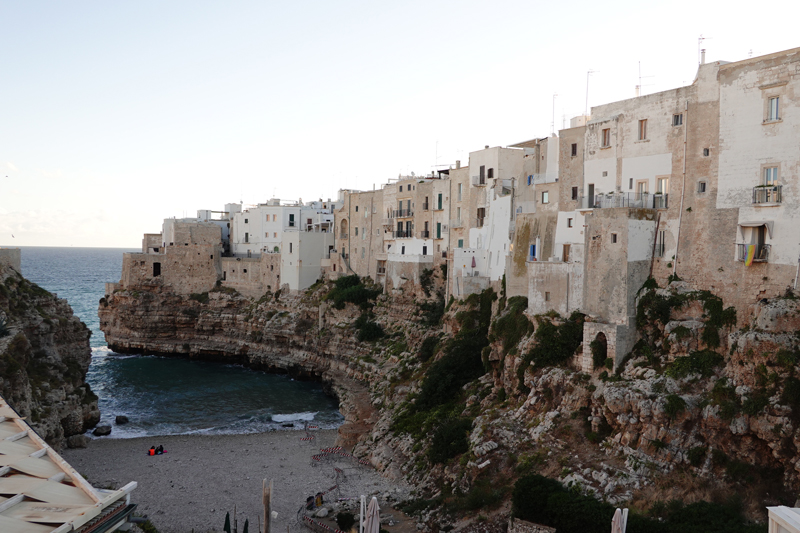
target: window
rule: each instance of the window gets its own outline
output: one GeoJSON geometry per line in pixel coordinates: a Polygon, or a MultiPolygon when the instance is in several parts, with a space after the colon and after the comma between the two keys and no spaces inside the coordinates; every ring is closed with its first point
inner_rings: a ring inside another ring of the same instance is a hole
{"type": "Polygon", "coordinates": [[[571,156],[573,157],[577,156],[577,143],[572,143],[571,146],[571,156]]]}
{"type": "Polygon", "coordinates": [[[479,184],[485,184],[485,166],[481,165],[479,169],[479,184]]]}
{"type": "Polygon", "coordinates": [[[277,238],[277,232],[273,232],[273,238],[277,238]]]}
{"type": "Polygon", "coordinates": [[[275,214],[272,215],[272,219],[273,223],[275,221],[277,221],[277,215],[275,214]]]}
{"type": "Polygon", "coordinates": [[[404,255],[405,251],[405,245],[401,246],[401,254],[404,255]]]}
{"type": "Polygon", "coordinates": [[[608,173],[608,171],[603,171],[602,174],[603,177],[607,177],[608,173]]]}
{"type": "Polygon", "coordinates": [[[550,301],[550,292],[546,291],[545,294],[545,301],[550,301]]]}
{"type": "Polygon", "coordinates": [[[244,238],[244,242],[247,243],[249,242],[249,233],[246,232],[244,238]]]}
{"type": "MultiPolygon", "coordinates": [[[[356,205],[355,207],[355,211],[358,212],[359,210],[359,206],[356,205]]],[[[401,189],[402,191],[402,188],[401,189]]]]}
{"type": "Polygon", "coordinates": [[[529,244],[529,256],[528,260],[531,261],[531,260],[535,260],[536,256],[536,246],[535,244],[531,244],[530,246],[529,244]]]}
{"type": "Polygon", "coordinates": [[[710,149],[708,148],[704,148],[703,151],[703,155],[704,157],[708,157],[710,154],[710,149]]]}
{"type": "Polygon", "coordinates": [[[527,179],[527,183],[529,187],[532,183],[533,175],[528,175],[527,179]]]}
{"type": "Polygon", "coordinates": [[[578,187],[572,187],[572,200],[577,200],[578,198],[579,191],[578,187]]]}
{"type": "Polygon", "coordinates": [[[778,166],[774,167],[768,167],[764,168],[764,185],[769,186],[773,186],[777,185],[778,177],[778,166]]]}
{"type": "Polygon", "coordinates": [[[606,147],[610,147],[610,128],[607,128],[602,130],[601,145],[601,147],[605,148],[606,147]]]}
{"type": "Polygon", "coordinates": [[[458,248],[463,248],[463,243],[464,243],[463,239],[459,239],[458,242],[458,248]]]}
{"type": "Polygon", "coordinates": [[[493,168],[489,168],[487,172],[487,178],[491,180],[492,178],[493,180],[493,168]]]}
{"type": "Polygon", "coordinates": [[[294,227],[295,225],[295,215],[293,214],[289,214],[289,227],[294,227]]]}
{"type": "Polygon", "coordinates": [[[359,234],[359,229],[360,228],[356,227],[354,229],[355,232],[355,236],[358,236],[359,234]]]}
{"type": "Polygon", "coordinates": [[[399,192],[403,192],[403,187],[401,184],[399,187],[399,192]]]}
{"type": "Polygon", "coordinates": [[[613,243],[617,243],[617,233],[611,233],[611,242],[613,243]]]}
{"type": "Polygon", "coordinates": [[[243,269],[243,273],[247,273],[247,269],[243,269]]]}
{"type": "Polygon", "coordinates": [[[629,190],[633,190],[633,178],[630,178],[629,181],[629,190]]]}
{"type": "Polygon", "coordinates": [[[443,208],[442,195],[440,192],[438,195],[437,201],[438,199],[438,210],[442,210],[443,208]]]}
{"type": "Polygon", "coordinates": [[[293,243],[290,242],[289,245],[290,245],[289,248],[289,253],[293,253],[293,243]]]}
{"type": "Polygon", "coordinates": [[[161,263],[157,262],[153,262],[153,277],[157,277],[161,275],[161,263]]]}
{"type": "Polygon", "coordinates": [[[549,192],[547,191],[543,191],[542,194],[541,199],[542,197],[542,204],[546,204],[549,203],[549,192]]]}
{"type": "Polygon", "coordinates": [[[699,182],[698,183],[698,193],[705,193],[706,191],[706,183],[705,181],[701,181],[699,182]]]}
{"type": "Polygon", "coordinates": [[[365,249],[366,248],[362,247],[361,252],[361,258],[363,259],[365,256],[365,249]]]}
{"type": "Polygon", "coordinates": [[[248,219],[245,219],[244,222],[246,225],[248,223],[248,219]]]}
{"type": "Polygon", "coordinates": [[[646,140],[647,138],[647,119],[643,119],[638,121],[638,139],[641,140],[646,140]]]}
{"type": "Polygon", "coordinates": [[[457,197],[457,201],[462,201],[463,186],[464,185],[460,183],[458,184],[457,197]]]}
{"type": "Polygon", "coordinates": [[[766,121],[775,121],[780,120],[779,113],[779,97],[772,97],[768,99],[768,103],[767,116],[766,121]]]}
{"type": "Polygon", "coordinates": [[[441,234],[442,226],[441,222],[437,222],[436,227],[436,237],[437,239],[441,239],[441,234]]]}
{"type": "Polygon", "coordinates": [[[573,226],[573,218],[568,218],[567,221],[567,226],[568,228],[572,228],[573,226]]]}
{"type": "Polygon", "coordinates": [[[362,240],[365,240],[367,235],[367,233],[366,228],[362,228],[362,240]]]}
{"type": "Polygon", "coordinates": [[[675,114],[673,115],[672,126],[681,126],[683,123],[683,114],[681,113],[679,114],[675,114]]]}
{"type": "Polygon", "coordinates": [[[427,246],[423,246],[422,249],[422,254],[423,256],[427,255],[427,246]]]}
{"type": "Polygon", "coordinates": [[[461,220],[461,207],[457,207],[456,216],[456,220],[460,222],[461,220]]]}
{"type": "Polygon", "coordinates": [[[669,178],[663,177],[665,178],[658,178],[657,181],[657,193],[664,194],[668,194],[669,182],[669,178]]]}
{"type": "Polygon", "coordinates": [[[665,249],[665,237],[666,231],[661,229],[658,233],[656,242],[655,253],[656,257],[663,257],[665,249]]]}

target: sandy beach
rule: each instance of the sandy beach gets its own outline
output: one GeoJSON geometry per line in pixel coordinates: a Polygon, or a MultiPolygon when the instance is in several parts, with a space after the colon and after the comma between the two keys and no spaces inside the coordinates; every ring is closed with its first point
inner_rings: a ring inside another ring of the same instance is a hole
{"type": "MultiPolygon", "coordinates": [[[[383,478],[373,468],[357,464],[357,460],[340,457],[330,457],[318,462],[310,458],[322,448],[333,446],[336,430],[316,431],[314,441],[302,441],[303,431],[285,431],[240,435],[191,435],[124,439],[102,438],[93,440],[86,449],[65,449],[62,456],[97,488],[117,488],[131,481],[138,481],[138,487],[132,494],[132,501],[138,504],[137,515],[146,515],[161,533],[222,531],[226,510],[232,513],[236,504],[240,533],[247,517],[250,521],[250,531],[256,533],[261,512],[262,479],[274,480],[273,509],[279,516],[271,522],[272,531],[310,531],[297,523],[297,513],[309,496],[336,485],[334,468],[341,469],[346,479],[340,482],[339,494],[330,499],[377,495],[382,504],[387,495],[396,500],[407,496],[408,487],[383,478]],[[147,449],[162,444],[168,453],[160,456],[147,456],[147,449]]],[[[403,519],[400,524],[381,526],[394,533],[408,531],[415,525],[403,519]]],[[[382,513],[401,519],[400,513],[383,504],[382,513]]]]}

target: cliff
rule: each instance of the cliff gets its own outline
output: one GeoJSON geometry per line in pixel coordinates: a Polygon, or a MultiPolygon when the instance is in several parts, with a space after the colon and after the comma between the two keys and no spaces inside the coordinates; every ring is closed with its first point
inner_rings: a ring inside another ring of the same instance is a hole
{"type": "Polygon", "coordinates": [[[735,330],[736,314],[714,295],[677,282],[662,290],[649,283],[639,296],[640,342],[625,360],[615,365],[599,342],[592,342],[596,368],[591,374],[578,371],[586,316],[528,316],[526,298],[505,299],[490,291],[445,305],[440,293],[444,278],[437,272],[419,285],[375,296],[370,286],[322,283],[299,295],[268,294],[256,302],[224,289],[182,298],[161,287],[119,290],[101,300],[99,314],[110,348],[121,353],[145,353],[224,360],[323,380],[339,398],[346,419],[338,442],[367,457],[387,476],[404,477],[417,487],[416,500],[408,503],[407,512],[418,513],[422,524],[435,530],[474,521],[478,512],[500,524],[508,511],[515,479],[534,473],[554,478],[582,494],[593,494],[613,504],[625,503],[645,515],[663,517],[665,502],[722,501],[741,492],[746,495],[743,506],[750,517],[763,518],[764,505],[791,504],[800,485],[800,382],[796,376],[800,359],[800,306],[793,296],[757,303],[745,329],[735,330]]]}
{"type": "Polygon", "coordinates": [[[0,264],[0,393],[31,425],[48,443],[57,448],[62,447],[69,436],[81,434],[98,423],[100,416],[96,396],[84,381],[91,359],[91,352],[89,343],[90,331],[73,313],[68,303],[25,279],[15,269],[0,264]]]}

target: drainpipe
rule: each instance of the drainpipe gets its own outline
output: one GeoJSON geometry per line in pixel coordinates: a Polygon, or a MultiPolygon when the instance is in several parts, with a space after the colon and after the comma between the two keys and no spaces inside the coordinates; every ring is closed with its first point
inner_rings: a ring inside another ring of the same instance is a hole
{"type": "Polygon", "coordinates": [[[679,213],[678,227],[676,239],[676,252],[673,261],[673,276],[676,275],[679,247],[679,242],[685,194],[686,173],[687,163],[686,159],[688,134],[688,99],[685,103],[685,112],[686,116],[684,122],[684,132],[683,155],[683,169],[682,184],[681,199],[679,213]]]}

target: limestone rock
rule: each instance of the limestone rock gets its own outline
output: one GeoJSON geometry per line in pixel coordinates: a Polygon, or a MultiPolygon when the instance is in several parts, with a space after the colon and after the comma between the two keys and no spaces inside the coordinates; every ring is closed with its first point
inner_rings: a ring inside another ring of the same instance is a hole
{"type": "Polygon", "coordinates": [[[90,440],[87,436],[83,435],[73,435],[67,438],[66,443],[69,448],[86,448],[90,440]]]}
{"type": "Polygon", "coordinates": [[[92,433],[96,436],[106,436],[111,434],[112,428],[110,425],[104,425],[96,427],[92,433]]]}
{"type": "Polygon", "coordinates": [[[118,425],[123,425],[129,423],[129,419],[127,416],[121,415],[117,415],[115,418],[115,423],[118,425]]]}

